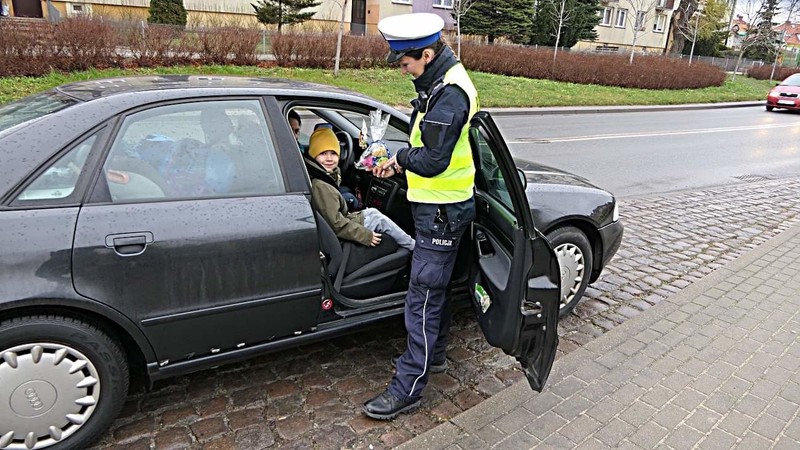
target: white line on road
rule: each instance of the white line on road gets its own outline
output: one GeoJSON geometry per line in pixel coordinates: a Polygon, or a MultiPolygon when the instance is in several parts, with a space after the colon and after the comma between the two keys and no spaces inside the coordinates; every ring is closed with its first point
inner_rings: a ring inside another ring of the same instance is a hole
{"type": "Polygon", "coordinates": [[[540,143],[568,142],[598,140],[635,138],[692,134],[715,133],[724,132],[743,131],[779,128],[800,127],[800,123],[792,123],[790,124],[769,124],[749,126],[728,127],[687,130],[665,131],[636,133],[614,134],[606,134],[570,137],[536,138],[523,138],[505,141],[509,144],[540,143]]]}

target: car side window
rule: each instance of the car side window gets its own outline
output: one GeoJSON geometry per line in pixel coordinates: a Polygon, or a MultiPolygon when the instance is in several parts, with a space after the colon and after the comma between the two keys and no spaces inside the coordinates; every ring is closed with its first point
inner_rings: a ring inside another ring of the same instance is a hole
{"type": "Polygon", "coordinates": [[[17,197],[17,201],[58,200],[65,199],[72,195],[75,190],[78,180],[84,168],[88,156],[97,137],[96,133],[76,145],[42,173],[17,197]]]}
{"type": "Polygon", "coordinates": [[[258,100],[229,100],[200,102],[162,106],[138,112],[126,117],[104,165],[104,173],[112,202],[137,201],[151,199],[177,199],[276,194],[286,191],[274,146],[258,100]]]}
{"type": "Polygon", "coordinates": [[[510,210],[514,210],[509,191],[497,161],[493,153],[490,145],[478,128],[472,126],[470,130],[471,139],[473,146],[477,146],[477,152],[478,160],[476,164],[480,173],[475,182],[480,183],[479,188],[499,201],[510,210]]]}

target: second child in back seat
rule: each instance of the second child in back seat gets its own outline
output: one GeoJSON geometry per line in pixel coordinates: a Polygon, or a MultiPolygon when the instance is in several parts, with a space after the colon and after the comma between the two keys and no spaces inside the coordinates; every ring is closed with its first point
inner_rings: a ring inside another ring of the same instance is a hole
{"type": "Polygon", "coordinates": [[[338,165],[340,149],[339,143],[333,131],[329,128],[322,127],[315,130],[310,138],[308,155],[315,160],[308,163],[319,165],[326,173],[328,178],[318,177],[312,177],[312,200],[313,204],[333,230],[338,238],[357,242],[366,246],[377,246],[381,240],[381,233],[385,233],[395,239],[399,245],[413,252],[415,241],[389,218],[376,209],[370,208],[358,212],[348,213],[347,204],[338,189],[341,177],[338,165]]]}

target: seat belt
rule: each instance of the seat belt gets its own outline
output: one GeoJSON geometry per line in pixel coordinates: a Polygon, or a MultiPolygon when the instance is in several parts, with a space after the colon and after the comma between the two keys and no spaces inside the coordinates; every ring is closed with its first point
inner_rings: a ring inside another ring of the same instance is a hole
{"type": "Polygon", "coordinates": [[[354,244],[350,242],[345,242],[339,269],[334,283],[334,288],[337,292],[340,291],[341,286],[349,257],[351,249],[354,244]]]}

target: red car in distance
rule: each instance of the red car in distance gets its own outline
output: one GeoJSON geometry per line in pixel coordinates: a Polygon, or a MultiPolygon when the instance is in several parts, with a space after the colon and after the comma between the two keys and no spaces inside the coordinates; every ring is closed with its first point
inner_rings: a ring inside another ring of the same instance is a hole
{"type": "Polygon", "coordinates": [[[785,79],[778,85],[771,90],[768,95],[766,105],[766,110],[771,111],[775,108],[781,108],[793,110],[800,110],[800,73],[791,75],[785,79]]]}

